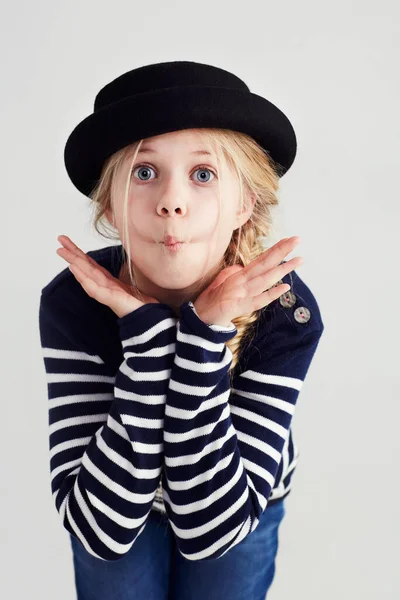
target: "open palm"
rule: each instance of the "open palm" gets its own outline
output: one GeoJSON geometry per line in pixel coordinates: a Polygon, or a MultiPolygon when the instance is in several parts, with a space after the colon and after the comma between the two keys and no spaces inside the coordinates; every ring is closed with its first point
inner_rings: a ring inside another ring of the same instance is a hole
{"type": "Polygon", "coordinates": [[[57,238],[63,247],[57,249],[56,253],[70,263],[69,267],[71,271],[88,295],[99,302],[108,306],[121,318],[131,312],[142,306],[146,303],[158,303],[158,300],[142,293],[141,294],[145,301],[144,303],[135,296],[136,290],[132,287],[116,278],[106,269],[100,265],[91,257],[81,250],[68,236],[61,235],[57,238]]]}

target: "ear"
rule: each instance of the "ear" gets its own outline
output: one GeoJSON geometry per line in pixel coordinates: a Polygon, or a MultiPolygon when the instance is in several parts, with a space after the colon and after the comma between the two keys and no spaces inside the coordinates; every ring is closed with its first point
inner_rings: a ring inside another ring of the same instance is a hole
{"type": "Polygon", "coordinates": [[[247,205],[244,206],[242,212],[237,211],[237,216],[236,220],[237,224],[237,228],[243,225],[247,222],[251,215],[252,214],[255,202],[256,199],[254,194],[252,192],[248,197],[247,201],[247,205]]]}
{"type": "Polygon", "coordinates": [[[115,223],[113,214],[111,209],[106,209],[105,213],[104,213],[107,219],[112,226],[115,227],[115,223]]]}

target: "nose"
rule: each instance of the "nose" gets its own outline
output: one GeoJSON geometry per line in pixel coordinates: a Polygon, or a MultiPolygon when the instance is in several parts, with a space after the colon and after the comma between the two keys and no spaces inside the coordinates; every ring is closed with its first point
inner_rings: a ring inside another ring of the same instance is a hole
{"type": "Polygon", "coordinates": [[[177,183],[173,183],[172,180],[166,187],[157,205],[157,211],[159,215],[164,216],[173,216],[178,215],[182,216],[186,214],[186,204],[182,198],[181,194],[182,190],[179,191],[177,183]]]}

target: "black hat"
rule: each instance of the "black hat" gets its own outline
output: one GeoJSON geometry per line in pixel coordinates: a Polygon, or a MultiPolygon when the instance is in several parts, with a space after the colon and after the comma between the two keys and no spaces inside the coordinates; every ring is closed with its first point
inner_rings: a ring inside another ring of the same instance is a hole
{"type": "Polygon", "coordinates": [[[221,68],[191,61],[175,61],[146,65],[124,73],[103,87],[96,96],[93,113],[78,124],[69,136],[64,151],[64,159],[67,172],[72,182],[79,191],[88,197],[99,178],[105,160],[115,152],[140,139],[178,130],[203,127],[229,129],[245,133],[254,138],[268,153],[273,160],[280,178],[288,171],[295,158],[297,146],[294,129],[285,114],[267,99],[251,92],[246,84],[239,77],[221,68]]]}

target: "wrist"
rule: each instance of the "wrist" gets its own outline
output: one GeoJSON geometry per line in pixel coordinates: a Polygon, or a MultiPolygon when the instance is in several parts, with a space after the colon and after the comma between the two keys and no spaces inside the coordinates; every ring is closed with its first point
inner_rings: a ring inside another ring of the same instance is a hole
{"type": "Polygon", "coordinates": [[[218,322],[217,318],[214,319],[211,314],[207,314],[206,310],[202,312],[202,311],[197,308],[195,303],[193,303],[193,309],[195,313],[203,322],[209,326],[211,325],[215,325],[225,327],[229,327],[231,326],[231,322],[225,323],[227,322],[218,322]]]}
{"type": "Polygon", "coordinates": [[[114,311],[117,315],[119,319],[121,319],[141,307],[144,306],[144,303],[136,299],[135,302],[130,305],[127,305],[122,308],[115,309],[114,311]]]}
{"type": "Polygon", "coordinates": [[[179,322],[180,330],[184,333],[197,335],[216,344],[227,341],[235,336],[237,332],[235,325],[231,323],[227,326],[221,325],[211,322],[212,316],[209,311],[200,311],[200,316],[198,315],[193,302],[189,301],[182,304],[181,307],[181,318],[179,322]],[[202,317],[210,320],[210,324],[202,320],[202,317]]]}

